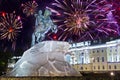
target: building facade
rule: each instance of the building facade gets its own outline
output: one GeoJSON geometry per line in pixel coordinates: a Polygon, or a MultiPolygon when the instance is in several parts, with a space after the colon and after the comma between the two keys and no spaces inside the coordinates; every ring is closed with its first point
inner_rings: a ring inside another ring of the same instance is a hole
{"type": "Polygon", "coordinates": [[[73,65],[73,66],[77,71],[84,72],[99,72],[114,71],[120,71],[120,40],[113,40],[115,41],[106,42],[105,44],[93,45],[90,44],[90,41],[83,42],[79,43],[75,43],[71,44],[70,52],[71,52],[70,56],[71,56],[68,62],[73,65]]]}

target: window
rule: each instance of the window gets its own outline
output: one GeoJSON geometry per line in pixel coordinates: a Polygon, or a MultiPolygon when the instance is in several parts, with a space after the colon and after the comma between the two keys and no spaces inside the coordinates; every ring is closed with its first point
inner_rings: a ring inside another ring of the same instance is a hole
{"type": "Polygon", "coordinates": [[[97,69],[95,67],[94,65],[94,69],[97,69]]]}
{"type": "Polygon", "coordinates": [[[99,50],[97,50],[97,53],[99,53],[99,50]]]}
{"type": "Polygon", "coordinates": [[[104,50],[101,51],[104,52],[104,50]]]}
{"type": "Polygon", "coordinates": [[[103,68],[104,69],[105,69],[104,65],[103,68]]]}
{"type": "Polygon", "coordinates": [[[84,62],[84,53],[81,54],[82,58],[81,56],[82,60],[82,65],[84,62]]]}
{"type": "Polygon", "coordinates": [[[109,69],[111,69],[111,65],[109,65],[109,69]]]}
{"type": "Polygon", "coordinates": [[[114,69],[117,69],[117,67],[118,66],[114,65],[114,69]]]}
{"type": "Polygon", "coordinates": [[[81,67],[81,70],[83,70],[83,67],[81,67]]]}
{"type": "Polygon", "coordinates": [[[109,51],[112,52],[112,50],[109,51]]]}
{"type": "Polygon", "coordinates": [[[87,66],[86,69],[87,71],[87,66]]]}
{"type": "Polygon", "coordinates": [[[99,62],[99,57],[97,57],[97,62],[99,62]]]}
{"type": "Polygon", "coordinates": [[[98,66],[98,69],[100,69],[100,66],[98,66]]]}
{"type": "Polygon", "coordinates": [[[93,62],[95,62],[95,59],[93,59],[93,62]]]}
{"type": "Polygon", "coordinates": [[[82,58],[82,65],[84,62],[84,58],[82,58]]]}
{"type": "Polygon", "coordinates": [[[92,52],[95,53],[95,51],[92,52]]]}
{"type": "Polygon", "coordinates": [[[115,59],[117,63],[117,55],[115,55],[116,56],[115,59]]]}
{"type": "Polygon", "coordinates": [[[104,62],[104,57],[102,57],[102,62],[104,62]]]}
{"type": "Polygon", "coordinates": [[[114,50],[117,52],[117,49],[114,50]]]}

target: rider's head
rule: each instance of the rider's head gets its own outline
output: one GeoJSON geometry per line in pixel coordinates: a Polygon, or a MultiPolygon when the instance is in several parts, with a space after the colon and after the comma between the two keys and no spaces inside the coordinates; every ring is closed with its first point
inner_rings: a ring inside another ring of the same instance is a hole
{"type": "Polygon", "coordinates": [[[39,12],[38,12],[41,16],[42,14],[42,10],[39,10],[39,12]]]}

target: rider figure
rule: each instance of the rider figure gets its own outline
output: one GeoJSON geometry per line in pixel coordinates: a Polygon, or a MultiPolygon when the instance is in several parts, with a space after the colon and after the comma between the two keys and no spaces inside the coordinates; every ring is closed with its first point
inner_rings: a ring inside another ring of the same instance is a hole
{"type": "Polygon", "coordinates": [[[47,8],[44,13],[44,17],[42,14],[42,11],[41,10],[37,13],[39,14],[34,15],[36,16],[35,29],[33,34],[32,35],[32,42],[31,46],[32,46],[39,42],[43,41],[45,38],[46,33],[50,30],[52,30],[52,32],[56,33],[57,31],[57,26],[53,24],[53,23],[50,17],[51,13],[47,8]]]}

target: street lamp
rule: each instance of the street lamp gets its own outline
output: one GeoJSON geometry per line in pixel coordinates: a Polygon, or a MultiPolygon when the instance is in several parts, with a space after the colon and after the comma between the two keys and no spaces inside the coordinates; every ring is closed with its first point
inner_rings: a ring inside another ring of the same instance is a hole
{"type": "Polygon", "coordinates": [[[114,72],[110,72],[111,77],[112,76],[115,76],[115,73],[114,72]]]}

